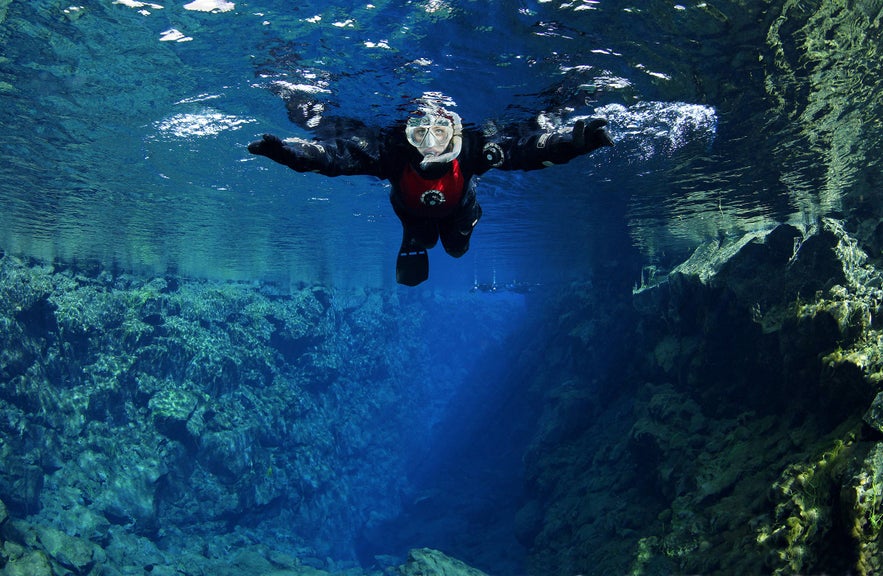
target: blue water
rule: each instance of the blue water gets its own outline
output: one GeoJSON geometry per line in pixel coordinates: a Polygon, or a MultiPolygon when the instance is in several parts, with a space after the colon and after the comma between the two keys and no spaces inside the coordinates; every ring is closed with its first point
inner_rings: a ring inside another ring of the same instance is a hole
{"type": "Polygon", "coordinates": [[[733,103],[711,99],[693,84],[691,67],[708,58],[672,44],[638,42],[664,16],[664,25],[701,39],[719,33],[700,9],[680,10],[662,4],[643,10],[627,10],[594,2],[454,3],[428,1],[349,5],[272,2],[237,4],[227,11],[201,12],[181,5],[98,2],[77,6],[51,3],[10,3],[4,23],[3,96],[4,155],[0,241],[10,252],[65,259],[91,259],[128,269],[177,272],[198,277],[357,286],[389,286],[400,230],[388,206],[386,184],[369,177],[325,178],[295,173],[248,154],[244,146],[264,132],[306,136],[288,120],[279,92],[291,86],[312,90],[329,114],[382,124],[399,119],[408,101],[430,89],[450,95],[465,122],[479,125],[488,119],[524,121],[541,113],[562,115],[565,122],[584,115],[608,117],[618,147],[539,173],[488,173],[478,187],[485,214],[468,257],[454,263],[439,251],[431,255],[434,284],[467,287],[476,282],[549,282],[584,277],[613,249],[637,244],[654,257],[670,249],[682,250],[718,232],[715,217],[731,232],[764,225],[792,210],[776,190],[756,190],[735,167],[720,171],[731,145],[721,120],[733,103]]]}
{"type": "MultiPolygon", "coordinates": [[[[857,51],[803,70],[794,54],[813,36],[794,3],[704,3],[644,2],[634,6],[605,0],[488,2],[443,0],[347,2],[257,0],[252,2],[93,0],[81,2],[0,0],[0,150],[0,247],[5,253],[129,273],[260,284],[281,291],[318,284],[345,295],[369,288],[400,296],[403,306],[423,307],[434,380],[420,392],[437,394],[438,406],[426,406],[427,427],[406,448],[410,490],[366,528],[316,537],[315,548],[351,563],[425,544],[448,549],[481,567],[495,566],[515,575],[525,554],[499,517],[514,515],[521,487],[521,452],[532,432],[519,426],[483,428],[478,423],[536,418],[536,406],[499,403],[510,374],[511,345],[529,313],[540,313],[553,290],[577,282],[624,289],[642,283],[642,271],[670,268],[702,242],[729,239],[785,221],[806,228],[823,215],[842,215],[845,196],[877,175],[880,152],[878,56],[857,51]],[[309,132],[289,120],[283,96],[291,92],[311,95],[327,114],[383,125],[399,121],[410,102],[427,90],[446,93],[466,123],[527,121],[542,113],[556,126],[586,116],[606,118],[616,145],[563,165],[528,173],[489,172],[477,188],[484,213],[467,255],[455,261],[438,248],[430,251],[431,280],[414,290],[396,286],[394,267],[402,230],[388,203],[388,184],[366,176],[327,178],[293,171],[249,154],[245,146],[265,132],[309,138],[309,132]],[[829,83],[825,71],[859,70],[829,83]]],[[[879,38],[879,26],[865,30],[871,43],[879,38]]]]}

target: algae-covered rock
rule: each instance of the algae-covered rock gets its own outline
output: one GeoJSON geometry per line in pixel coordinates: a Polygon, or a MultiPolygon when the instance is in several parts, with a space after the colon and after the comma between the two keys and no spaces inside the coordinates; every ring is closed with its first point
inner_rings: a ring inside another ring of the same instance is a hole
{"type": "Polygon", "coordinates": [[[840,497],[845,518],[852,537],[857,544],[858,556],[855,566],[859,574],[866,575],[880,574],[883,569],[883,443],[876,442],[862,459],[850,470],[851,474],[842,487],[840,497]]]}
{"type": "Polygon", "coordinates": [[[59,530],[49,527],[37,527],[36,530],[39,543],[50,557],[61,565],[79,574],[88,572],[95,563],[105,559],[105,554],[99,547],[84,539],[70,536],[59,530]]]}
{"type": "Polygon", "coordinates": [[[770,551],[767,564],[772,574],[788,574],[811,572],[818,566],[825,566],[836,571],[848,569],[838,556],[843,554],[845,547],[842,543],[832,544],[842,537],[837,516],[838,503],[832,496],[836,494],[856,449],[856,444],[851,440],[847,442],[837,439],[806,460],[790,464],[772,485],[769,496],[775,507],[769,522],[760,523],[757,533],[757,542],[770,551]]]}
{"type": "Polygon", "coordinates": [[[838,221],[830,219],[822,219],[817,227],[804,231],[786,223],[766,232],[751,232],[738,239],[724,243],[714,241],[701,245],[688,260],[674,269],[671,274],[694,277],[704,284],[728,288],[742,301],[760,304],[761,309],[784,304],[798,296],[812,296],[816,292],[850,280],[857,275],[854,270],[864,262],[865,258],[838,221]]]}
{"type": "Polygon", "coordinates": [[[169,386],[160,390],[150,399],[148,406],[152,412],[153,418],[157,429],[171,439],[188,443],[192,440],[189,434],[188,421],[197,409],[201,396],[194,391],[184,386],[169,386]]]}
{"type": "Polygon", "coordinates": [[[2,500],[0,500],[0,524],[4,523],[8,517],[8,513],[7,512],[6,507],[2,500]]]}
{"type": "Polygon", "coordinates": [[[130,525],[138,533],[151,533],[156,527],[156,482],[165,472],[163,465],[155,459],[145,458],[140,462],[133,463],[124,469],[118,469],[112,474],[107,475],[106,484],[96,500],[96,505],[110,522],[123,525],[130,525]]]}
{"type": "Polygon", "coordinates": [[[9,5],[10,5],[12,0],[0,0],[0,23],[4,22],[6,18],[9,5]]]}
{"type": "Polygon", "coordinates": [[[11,558],[4,568],[3,573],[4,576],[52,576],[53,573],[50,562],[46,555],[41,551],[31,551],[23,556],[15,558],[11,558]]]}
{"type": "MultiPolygon", "coordinates": [[[[56,573],[105,570],[110,574],[140,574],[148,564],[156,575],[174,562],[155,547],[153,539],[170,549],[212,551],[206,559],[218,558],[246,544],[276,537],[278,521],[285,523],[285,549],[304,557],[335,558],[351,554],[351,538],[374,508],[396,515],[404,485],[402,436],[422,425],[422,400],[432,385],[419,335],[423,325],[417,304],[403,304],[387,291],[366,292],[367,298],[351,301],[317,288],[270,294],[253,284],[139,278],[105,271],[43,266],[0,256],[0,494],[13,517],[27,517],[33,526],[45,526],[42,544],[34,528],[21,535],[23,551],[42,550],[56,573]],[[109,556],[108,567],[88,567],[87,541],[101,546],[109,556]],[[250,527],[246,534],[228,538],[241,526],[250,527]]],[[[4,540],[14,522],[0,519],[4,540]]]]}
{"type": "MultiPolygon", "coordinates": [[[[843,482],[850,462],[863,462],[859,419],[864,412],[865,433],[876,439],[883,430],[883,395],[871,404],[883,375],[883,334],[880,330],[881,279],[842,222],[824,218],[803,228],[783,225],[767,232],[752,232],[737,240],[720,239],[702,246],[662,284],[636,291],[636,303],[644,316],[637,334],[644,338],[639,368],[646,383],[633,394],[635,408],[630,447],[638,465],[636,478],[647,478],[640,505],[658,499],[663,509],[655,520],[637,529],[642,538],[635,548],[633,568],[642,573],[770,573],[876,573],[880,552],[875,525],[881,524],[875,471],[883,469],[883,462],[866,462],[861,480],[843,482]],[[853,523],[864,531],[859,547],[849,535],[853,523]],[[853,520],[843,521],[844,510],[853,510],[853,520]],[[844,485],[851,499],[838,498],[844,485]]],[[[606,544],[591,556],[594,563],[610,553],[606,544]]],[[[605,469],[596,465],[592,475],[600,475],[605,469]]]]}
{"type": "Polygon", "coordinates": [[[407,562],[398,568],[398,576],[488,576],[484,572],[468,566],[462,562],[450,557],[439,551],[427,548],[410,550],[407,562]]]}
{"type": "Polygon", "coordinates": [[[864,416],[864,421],[872,428],[879,432],[883,433],[883,392],[879,392],[874,399],[864,416]]]}

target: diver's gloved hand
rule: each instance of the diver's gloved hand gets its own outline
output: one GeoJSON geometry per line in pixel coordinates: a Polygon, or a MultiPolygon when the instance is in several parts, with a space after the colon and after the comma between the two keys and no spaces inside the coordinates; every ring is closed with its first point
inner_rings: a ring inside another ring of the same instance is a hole
{"type": "Polygon", "coordinates": [[[298,139],[289,139],[284,141],[272,134],[264,134],[261,140],[250,143],[248,149],[250,153],[265,156],[298,172],[317,171],[327,167],[330,160],[323,146],[317,143],[298,139]]]}
{"type": "Polygon", "coordinates": [[[284,144],[282,140],[276,136],[271,134],[264,134],[261,140],[255,141],[248,145],[249,152],[253,154],[265,156],[277,162],[283,163],[286,156],[286,152],[284,148],[284,144]]]}
{"type": "Polygon", "coordinates": [[[604,119],[594,119],[587,124],[584,120],[580,120],[575,123],[572,134],[572,141],[575,147],[582,153],[588,153],[599,148],[606,146],[613,146],[614,144],[606,129],[607,121],[604,119]]]}

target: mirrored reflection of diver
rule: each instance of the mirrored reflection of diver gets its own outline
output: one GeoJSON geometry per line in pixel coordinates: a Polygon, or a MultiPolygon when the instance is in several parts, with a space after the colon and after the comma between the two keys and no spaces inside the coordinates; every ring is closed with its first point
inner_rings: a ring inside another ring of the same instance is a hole
{"type": "Polygon", "coordinates": [[[339,120],[330,127],[336,132],[315,140],[285,139],[267,133],[247,147],[251,153],[265,156],[298,172],[316,172],[327,176],[350,175],[371,175],[391,182],[390,201],[403,226],[403,238],[396,264],[396,282],[414,287],[429,278],[428,250],[440,240],[447,254],[458,258],[467,252],[472,232],[483,213],[476,199],[474,177],[494,168],[505,170],[532,170],[565,163],[576,157],[613,143],[605,128],[606,120],[577,121],[569,132],[554,132],[527,125],[515,125],[499,130],[490,124],[482,130],[463,127],[460,115],[443,107],[448,101],[428,93],[417,100],[417,109],[404,123],[388,128],[373,128],[352,120],[339,120]]]}

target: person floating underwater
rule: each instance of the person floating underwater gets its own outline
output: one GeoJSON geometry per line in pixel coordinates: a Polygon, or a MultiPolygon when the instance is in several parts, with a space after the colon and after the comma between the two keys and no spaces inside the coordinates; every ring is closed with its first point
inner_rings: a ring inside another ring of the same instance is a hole
{"type": "Polygon", "coordinates": [[[268,133],[248,146],[249,153],[265,156],[298,172],[316,172],[327,176],[350,175],[372,175],[391,182],[390,202],[403,227],[403,238],[396,262],[396,281],[401,284],[415,286],[428,279],[429,273],[428,251],[440,240],[448,255],[459,258],[468,251],[471,235],[482,215],[482,209],[476,199],[475,178],[493,168],[526,171],[563,163],[613,143],[606,129],[606,119],[578,120],[570,132],[554,132],[527,125],[514,125],[499,131],[491,124],[484,129],[464,129],[460,116],[444,107],[441,98],[425,95],[417,100],[417,108],[404,124],[386,128],[372,128],[354,121],[345,122],[345,134],[326,139],[307,140],[296,138],[284,139],[268,133]]]}

